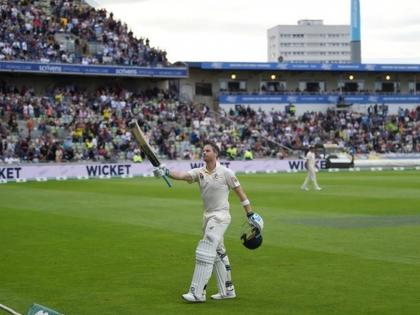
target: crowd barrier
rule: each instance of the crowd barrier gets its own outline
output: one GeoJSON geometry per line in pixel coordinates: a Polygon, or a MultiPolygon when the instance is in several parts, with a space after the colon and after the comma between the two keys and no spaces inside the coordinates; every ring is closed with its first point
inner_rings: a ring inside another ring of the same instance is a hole
{"type": "MultiPolygon", "coordinates": [[[[106,178],[119,177],[125,178],[139,176],[153,176],[153,167],[148,161],[141,163],[61,163],[31,164],[0,165],[0,182],[5,183],[10,181],[14,181],[18,182],[32,180],[43,181],[51,179],[61,180],[70,179],[106,178]]],[[[266,159],[262,160],[240,161],[231,161],[223,160],[219,162],[235,172],[244,173],[267,173],[290,172],[299,172],[305,170],[304,164],[304,160],[300,159],[292,160],[285,160],[266,159]]],[[[354,167],[357,169],[371,168],[414,167],[420,168],[420,159],[377,159],[373,160],[355,160],[354,167]]],[[[204,166],[204,162],[200,161],[186,161],[165,161],[166,166],[171,169],[182,170],[187,170],[198,167],[204,166]]],[[[326,160],[317,160],[316,165],[319,170],[326,170],[326,160]]]]}
{"type": "MultiPolygon", "coordinates": [[[[153,172],[153,167],[148,161],[141,163],[90,163],[86,164],[76,163],[59,163],[37,164],[29,164],[7,165],[0,166],[0,180],[5,181],[60,179],[74,178],[117,177],[151,176],[153,172]]],[[[228,161],[224,160],[220,163],[236,172],[261,172],[274,171],[279,172],[296,171],[300,171],[304,169],[304,160],[262,160],[240,161],[228,161]]],[[[167,167],[179,170],[187,170],[205,165],[203,161],[165,161],[167,167]]],[[[316,163],[319,168],[325,168],[325,161],[321,160],[316,163]]]]}

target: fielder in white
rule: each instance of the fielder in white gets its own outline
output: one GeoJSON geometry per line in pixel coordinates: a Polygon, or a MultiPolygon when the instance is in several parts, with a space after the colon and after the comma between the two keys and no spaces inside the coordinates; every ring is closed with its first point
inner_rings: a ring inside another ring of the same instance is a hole
{"type": "Polygon", "coordinates": [[[301,187],[301,189],[306,191],[309,190],[307,186],[310,179],[313,183],[316,191],[317,190],[321,190],[321,188],[318,184],[317,182],[316,171],[316,165],[315,167],[316,161],[315,152],[315,148],[314,146],[310,146],[305,158],[305,166],[307,170],[307,175],[303,184],[301,187]]]}
{"type": "Polygon", "coordinates": [[[218,161],[219,149],[215,143],[211,142],[207,142],[203,148],[203,159],[206,165],[200,168],[196,168],[189,171],[176,171],[167,169],[164,165],[157,168],[153,171],[156,177],[166,175],[175,180],[184,180],[190,183],[197,182],[200,188],[202,198],[204,205],[204,211],[203,238],[200,240],[196,249],[196,263],[189,292],[182,295],[183,299],[189,302],[205,302],[206,298],[206,287],[212,273],[215,272],[217,283],[218,293],[211,296],[212,299],[218,300],[236,298],[235,290],[231,276],[231,268],[224,244],[224,234],[228,227],[231,221],[228,198],[229,190],[232,189],[237,195],[247,215],[249,223],[261,230],[263,226],[262,221],[258,215],[253,213],[251,207],[250,203],[233,171],[221,165],[218,161]]]}

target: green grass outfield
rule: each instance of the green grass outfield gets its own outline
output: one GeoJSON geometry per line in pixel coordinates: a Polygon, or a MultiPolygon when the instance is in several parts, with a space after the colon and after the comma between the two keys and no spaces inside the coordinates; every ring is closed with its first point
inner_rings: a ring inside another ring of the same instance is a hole
{"type": "MultiPolygon", "coordinates": [[[[50,182],[10,183],[0,186],[0,302],[24,313],[34,301],[70,315],[211,314],[317,314],[325,315],[376,314],[420,314],[420,171],[385,171],[381,172],[318,173],[318,180],[324,191],[299,191],[305,174],[240,175],[239,179],[255,209],[265,220],[264,242],[262,247],[254,251],[246,250],[239,241],[239,235],[245,216],[236,196],[231,194],[233,220],[225,239],[231,262],[238,298],[234,300],[216,301],[209,300],[203,304],[186,304],[179,297],[188,290],[193,270],[195,247],[201,236],[202,214],[198,186],[176,181],[170,190],[163,181],[150,178],[50,182]]],[[[208,287],[208,297],[217,291],[213,278],[208,287]]]]}

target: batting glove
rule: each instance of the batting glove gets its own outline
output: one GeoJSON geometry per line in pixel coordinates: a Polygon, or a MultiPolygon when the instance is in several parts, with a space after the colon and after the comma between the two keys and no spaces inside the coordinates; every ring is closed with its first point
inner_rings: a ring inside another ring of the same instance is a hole
{"type": "Polygon", "coordinates": [[[259,230],[259,232],[262,232],[264,225],[264,223],[262,217],[256,213],[252,212],[251,212],[247,214],[249,224],[252,226],[253,226],[259,230]]]}
{"type": "Polygon", "coordinates": [[[153,173],[155,177],[160,178],[158,177],[162,177],[162,173],[160,168],[158,167],[154,167],[153,169],[153,173]]]}
{"type": "Polygon", "coordinates": [[[169,176],[169,169],[163,164],[162,164],[159,166],[154,168],[153,171],[154,176],[157,177],[169,176]]]}

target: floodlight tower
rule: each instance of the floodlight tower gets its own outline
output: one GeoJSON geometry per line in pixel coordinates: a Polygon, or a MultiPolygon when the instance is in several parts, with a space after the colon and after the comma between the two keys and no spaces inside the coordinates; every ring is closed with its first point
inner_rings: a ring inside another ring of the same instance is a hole
{"type": "Polygon", "coordinates": [[[359,0],[351,0],[351,41],[350,45],[351,51],[351,63],[361,63],[361,35],[360,28],[361,30],[360,23],[360,5],[359,0]]]}

